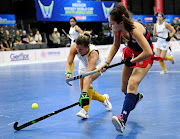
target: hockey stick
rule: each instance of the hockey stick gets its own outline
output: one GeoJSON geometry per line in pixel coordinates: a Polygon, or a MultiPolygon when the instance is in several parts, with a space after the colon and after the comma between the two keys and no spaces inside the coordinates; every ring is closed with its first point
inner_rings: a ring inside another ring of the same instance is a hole
{"type": "Polygon", "coordinates": [[[75,106],[79,104],[79,102],[77,102],[73,104],[58,110],[51,113],[38,118],[34,120],[28,122],[18,127],[17,124],[18,126],[18,122],[15,122],[14,125],[14,129],[16,130],[20,130],[26,127],[38,122],[45,119],[58,113],[70,108],[75,106]]]}
{"type": "MultiPolygon", "coordinates": [[[[84,74],[81,74],[77,76],[72,76],[74,77],[68,78],[66,79],[66,83],[71,86],[73,86],[68,82],[75,80],[86,77],[87,76],[100,72],[100,69],[96,69],[96,70],[91,71],[84,74]]],[[[108,69],[119,65],[124,64],[124,60],[123,60],[120,62],[109,66],[105,69],[108,69]]]]}
{"type": "Polygon", "coordinates": [[[66,33],[64,29],[62,29],[63,33],[70,39],[73,40],[71,36],[66,33]]]}

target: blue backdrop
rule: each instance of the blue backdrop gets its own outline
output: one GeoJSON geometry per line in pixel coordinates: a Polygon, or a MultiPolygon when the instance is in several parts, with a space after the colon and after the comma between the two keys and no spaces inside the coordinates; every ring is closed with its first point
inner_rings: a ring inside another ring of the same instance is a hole
{"type": "MultiPolygon", "coordinates": [[[[155,17],[157,16],[151,15],[133,15],[134,20],[137,21],[139,19],[141,19],[141,23],[144,23],[142,24],[147,23],[156,23],[157,18],[155,17]]],[[[164,15],[165,19],[166,22],[171,23],[172,23],[173,19],[176,18],[180,17],[180,15],[164,15]]]]}
{"type": "MultiPolygon", "coordinates": [[[[79,22],[108,22],[108,20],[109,12],[115,7],[116,3],[115,1],[89,1],[71,0],[35,0],[36,10],[37,21],[56,21],[69,22],[70,17],[74,16],[77,20],[79,22]]],[[[156,16],[152,15],[133,15],[135,21],[140,18],[142,23],[155,23],[156,21],[156,16]]],[[[166,19],[165,19],[167,23],[172,23],[174,17],[180,17],[180,15],[165,15],[166,19]]]]}
{"type": "Polygon", "coordinates": [[[15,15],[11,14],[0,14],[0,25],[15,25],[16,23],[15,19],[15,15]]]}
{"type": "Polygon", "coordinates": [[[108,16],[110,11],[115,7],[116,3],[115,1],[93,1],[67,0],[35,0],[36,10],[37,21],[62,21],[64,22],[69,21],[70,17],[75,16],[79,23],[80,22],[103,22],[108,21],[108,16]]]}

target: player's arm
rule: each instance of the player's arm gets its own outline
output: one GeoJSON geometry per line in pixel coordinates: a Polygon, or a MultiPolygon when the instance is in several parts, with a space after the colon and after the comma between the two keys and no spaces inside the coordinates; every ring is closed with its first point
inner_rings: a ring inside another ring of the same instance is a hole
{"type": "Polygon", "coordinates": [[[75,28],[76,31],[82,34],[83,32],[83,31],[80,27],[76,25],[75,28]]]}
{"type": "Polygon", "coordinates": [[[65,66],[66,72],[66,78],[72,77],[72,75],[71,66],[74,60],[75,55],[77,54],[76,45],[77,44],[73,43],[70,48],[70,50],[66,63],[66,68],[65,66]]]}
{"type": "Polygon", "coordinates": [[[169,30],[170,30],[171,34],[170,32],[170,37],[173,37],[176,31],[175,30],[169,23],[165,23],[166,28],[169,30]]]}
{"type": "Polygon", "coordinates": [[[113,31],[114,35],[114,41],[109,53],[107,58],[106,59],[106,63],[110,64],[112,60],[117,52],[120,46],[121,40],[120,42],[120,37],[118,33],[113,31]]]}
{"type": "Polygon", "coordinates": [[[152,55],[153,53],[149,43],[148,42],[144,35],[143,36],[144,27],[140,26],[135,26],[137,27],[133,30],[132,34],[134,35],[132,35],[133,39],[135,39],[139,45],[143,50],[143,52],[133,59],[130,61],[133,63],[135,63],[146,59],[152,55]]]}
{"type": "MultiPolygon", "coordinates": [[[[96,69],[96,63],[98,59],[99,55],[97,51],[93,50],[89,56],[88,59],[88,63],[87,72],[88,72],[92,71],[96,69]]],[[[88,92],[89,88],[90,85],[97,76],[96,74],[92,75],[91,75],[84,78],[83,88],[82,92],[88,92]]]]}
{"type": "Polygon", "coordinates": [[[157,36],[156,27],[157,24],[154,24],[153,35],[153,36],[157,36]]]}

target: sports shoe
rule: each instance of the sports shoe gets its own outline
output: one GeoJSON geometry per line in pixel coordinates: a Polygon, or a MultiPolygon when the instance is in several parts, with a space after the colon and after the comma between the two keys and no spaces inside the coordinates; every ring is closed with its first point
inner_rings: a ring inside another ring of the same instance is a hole
{"type": "Polygon", "coordinates": [[[86,113],[86,110],[82,108],[76,115],[83,118],[89,118],[88,113],[87,111],[86,113]]]}
{"type": "Polygon", "coordinates": [[[105,97],[105,102],[104,100],[103,104],[106,108],[107,111],[110,111],[112,109],[112,105],[109,100],[109,95],[107,94],[102,95],[105,97]]]}
{"type": "Polygon", "coordinates": [[[175,62],[173,56],[171,61],[173,65],[175,62]]]}
{"type": "Polygon", "coordinates": [[[164,70],[159,73],[161,74],[168,74],[168,71],[166,70],[164,70]]]}
{"type": "Polygon", "coordinates": [[[121,116],[117,115],[112,117],[112,122],[115,127],[117,131],[123,133],[125,128],[126,121],[124,119],[123,114],[119,115],[121,116]]]}
{"type": "Polygon", "coordinates": [[[134,107],[133,106],[132,110],[135,109],[136,106],[138,102],[140,102],[143,98],[143,94],[142,93],[138,93],[137,96],[136,103],[134,107]]]}

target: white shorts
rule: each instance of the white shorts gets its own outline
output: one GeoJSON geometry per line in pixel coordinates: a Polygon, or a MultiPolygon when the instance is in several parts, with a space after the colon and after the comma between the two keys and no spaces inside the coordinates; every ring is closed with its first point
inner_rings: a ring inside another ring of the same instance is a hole
{"type": "Polygon", "coordinates": [[[168,50],[169,48],[169,42],[168,42],[164,40],[162,41],[157,41],[157,48],[159,48],[161,50],[168,50]]]}
{"type": "MultiPolygon", "coordinates": [[[[86,65],[80,61],[79,64],[78,74],[83,74],[87,72],[87,65],[86,65]]],[[[95,66],[97,67],[95,68],[98,68],[103,65],[101,64],[104,64],[104,61],[103,61],[95,66]]]]}

